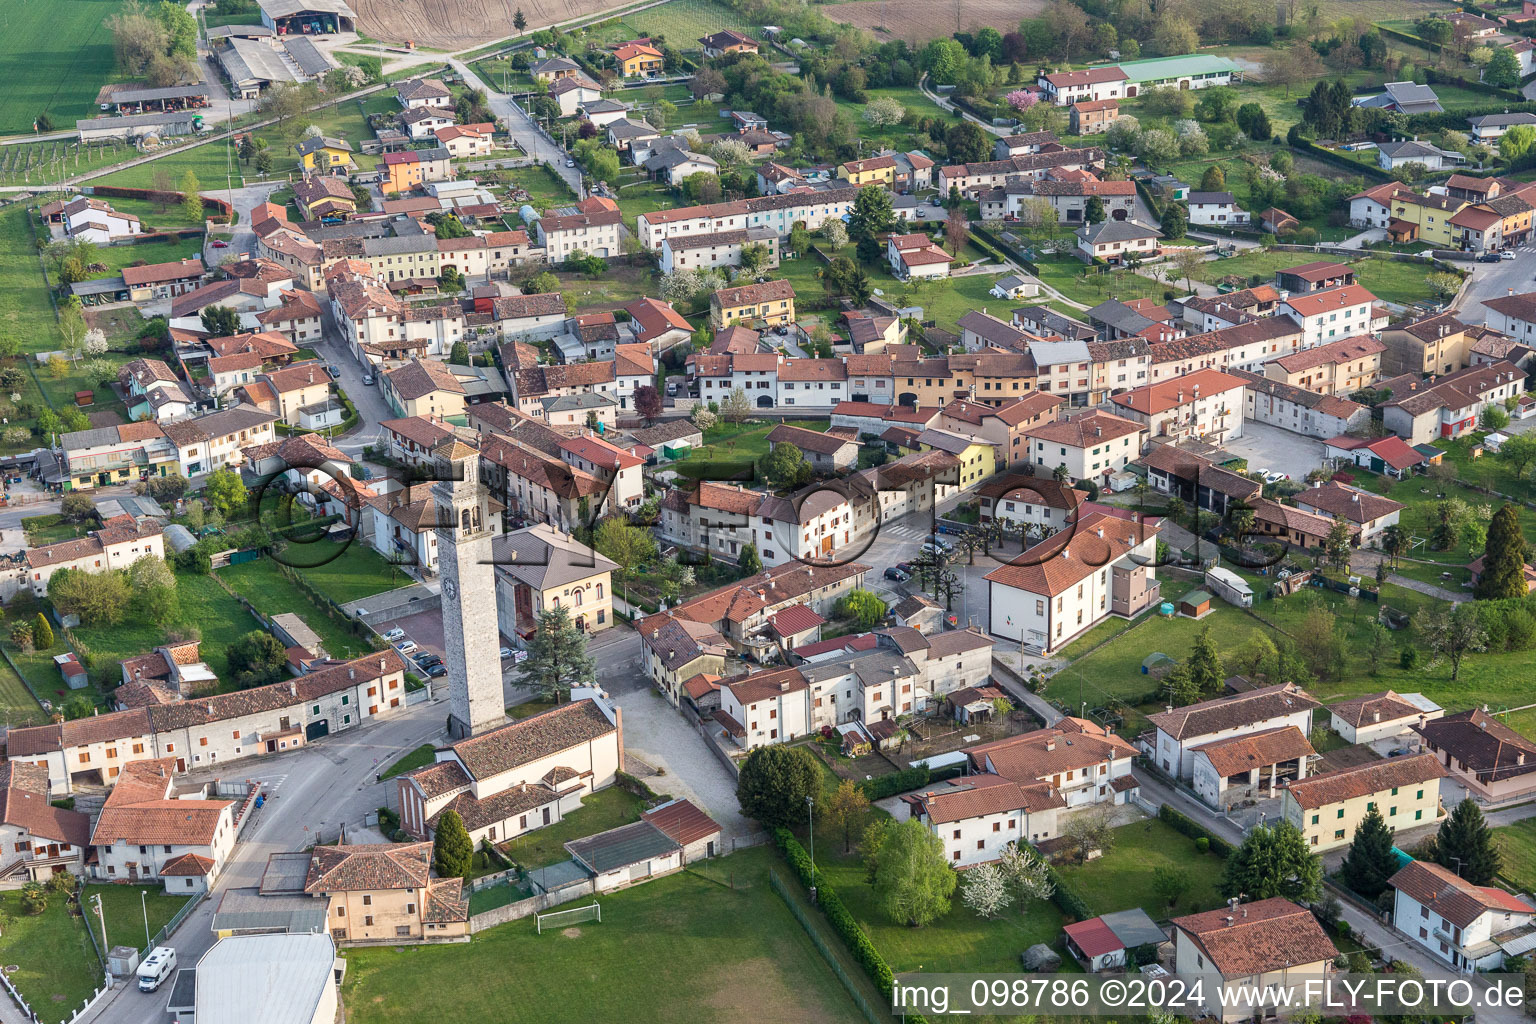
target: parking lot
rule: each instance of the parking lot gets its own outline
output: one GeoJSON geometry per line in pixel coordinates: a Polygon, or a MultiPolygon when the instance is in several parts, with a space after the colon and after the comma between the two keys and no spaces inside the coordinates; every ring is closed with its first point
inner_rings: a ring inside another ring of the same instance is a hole
{"type": "Polygon", "coordinates": [[[1233,454],[1247,457],[1249,471],[1262,470],[1286,474],[1294,481],[1303,481],[1307,473],[1321,465],[1324,447],[1320,439],[1304,437],[1271,425],[1245,420],[1243,424],[1243,436],[1222,444],[1223,449],[1233,454]]]}

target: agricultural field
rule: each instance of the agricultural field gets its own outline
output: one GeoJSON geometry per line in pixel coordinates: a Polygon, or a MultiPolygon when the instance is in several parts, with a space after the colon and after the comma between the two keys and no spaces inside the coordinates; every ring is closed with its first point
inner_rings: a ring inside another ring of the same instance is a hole
{"type": "Polygon", "coordinates": [[[0,6],[0,81],[7,85],[0,97],[0,134],[31,134],[35,118],[46,112],[59,130],[73,129],[74,120],[94,115],[96,93],[113,75],[115,61],[111,37],[103,22],[119,8],[117,4],[100,0],[11,0],[0,6]]]}
{"type": "Polygon", "coordinates": [[[1014,30],[1022,19],[1038,16],[1048,5],[1042,0],[963,0],[955,4],[936,4],[928,0],[854,0],[820,7],[820,12],[832,20],[868,30],[883,41],[900,38],[918,47],[933,37],[990,26],[1004,32],[1014,30]]]}
{"type": "Polygon", "coordinates": [[[521,8],[527,20],[527,32],[594,16],[614,6],[603,0],[428,0],[358,0],[354,7],[358,15],[358,32],[373,40],[396,44],[411,40],[420,48],[452,52],[473,48],[489,42],[518,35],[513,23],[514,13],[521,8]]]}
{"type": "Polygon", "coordinates": [[[17,185],[53,182],[84,174],[131,158],[137,154],[134,148],[122,143],[102,143],[83,145],[69,138],[0,147],[0,184],[17,185]]]}
{"type": "Polygon", "coordinates": [[[33,235],[28,224],[29,212],[23,204],[16,204],[0,211],[0,331],[22,340],[22,350],[32,352],[53,350],[59,347],[61,340],[53,314],[36,251],[33,235]]]}
{"type": "Polygon", "coordinates": [[[682,51],[700,50],[698,39],[713,32],[728,29],[734,29],[756,37],[761,37],[761,26],[751,24],[734,11],[711,0],[671,0],[671,2],[626,16],[624,22],[635,29],[638,35],[662,36],[673,46],[682,51]]]}

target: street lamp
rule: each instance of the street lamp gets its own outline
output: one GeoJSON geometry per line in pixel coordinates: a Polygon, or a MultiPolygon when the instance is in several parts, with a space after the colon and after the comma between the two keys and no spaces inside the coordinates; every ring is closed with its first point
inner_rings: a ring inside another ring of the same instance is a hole
{"type": "Polygon", "coordinates": [[[141,889],[141,909],[144,916],[144,920],[146,939],[146,948],[148,948],[151,942],[149,927],[147,917],[147,890],[141,889]]]}
{"type": "Polygon", "coordinates": [[[91,896],[91,900],[94,912],[101,922],[102,942],[103,950],[108,948],[103,907],[100,893],[91,896]]]}
{"type": "Polygon", "coordinates": [[[807,794],[806,800],[808,819],[811,867],[811,875],[810,896],[813,904],[817,899],[816,873],[814,859],[814,798],[807,794]]]}

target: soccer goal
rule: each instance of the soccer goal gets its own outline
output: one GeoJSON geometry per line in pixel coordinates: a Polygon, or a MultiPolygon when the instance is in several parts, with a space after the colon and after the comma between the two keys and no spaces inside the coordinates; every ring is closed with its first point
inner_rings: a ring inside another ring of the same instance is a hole
{"type": "Polygon", "coordinates": [[[542,934],[543,924],[547,921],[554,927],[560,927],[572,923],[593,920],[601,924],[601,909],[599,903],[595,903],[581,907],[561,909],[536,914],[536,928],[538,934],[542,934]]]}

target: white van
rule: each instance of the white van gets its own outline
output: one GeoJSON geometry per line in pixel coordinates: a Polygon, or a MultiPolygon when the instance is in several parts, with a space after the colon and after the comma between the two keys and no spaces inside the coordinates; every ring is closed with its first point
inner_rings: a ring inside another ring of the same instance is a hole
{"type": "Polygon", "coordinates": [[[141,992],[155,992],[165,980],[172,976],[176,968],[177,958],[175,950],[170,947],[155,947],[150,954],[140,965],[137,970],[138,986],[141,992]]]}

